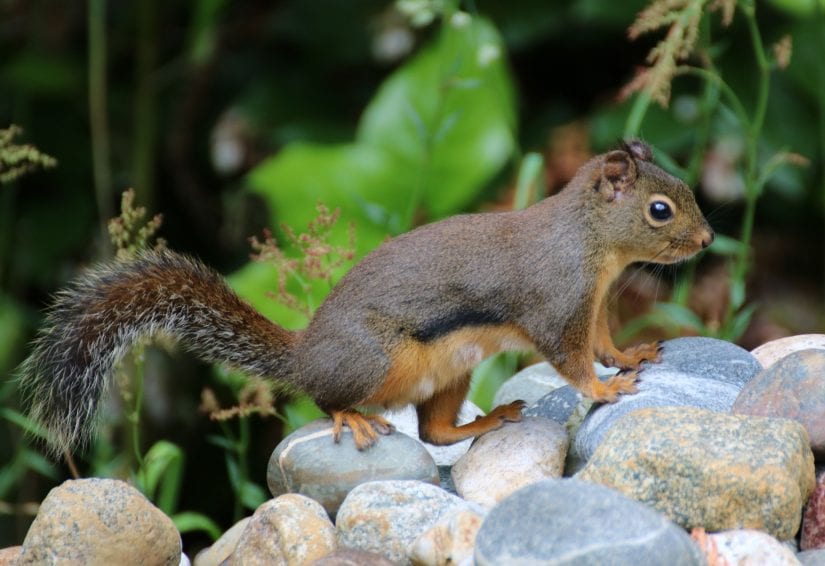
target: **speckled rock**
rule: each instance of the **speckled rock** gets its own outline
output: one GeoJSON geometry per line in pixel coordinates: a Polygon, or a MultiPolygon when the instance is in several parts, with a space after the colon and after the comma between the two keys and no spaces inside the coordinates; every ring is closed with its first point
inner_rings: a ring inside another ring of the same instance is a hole
{"type": "Polygon", "coordinates": [[[230,557],[238,542],[251,517],[246,517],[239,521],[229,529],[216,541],[209,547],[199,552],[195,557],[194,562],[194,566],[219,566],[230,557]]]}
{"type": "Polygon", "coordinates": [[[569,441],[564,427],[554,421],[539,417],[525,417],[520,423],[508,423],[503,427],[479,437],[467,453],[452,467],[452,476],[458,494],[465,499],[490,508],[518,489],[541,479],[561,477],[569,441]]]}
{"type": "Polygon", "coordinates": [[[684,531],[656,512],[605,487],[572,479],[540,481],[517,491],[490,511],[476,537],[475,559],[478,566],[514,564],[610,564],[616,566],[660,565],[664,566],[701,565],[704,561],[698,549],[684,531]]]}
{"type": "Polygon", "coordinates": [[[345,548],[336,551],[327,556],[312,563],[312,566],[396,566],[394,563],[377,553],[345,548]]]}
{"type": "Polygon", "coordinates": [[[123,481],[107,479],[68,480],[60,486],[51,490],[43,502],[25,538],[18,565],[77,564],[110,564],[143,566],[149,564],[177,566],[181,559],[181,545],[180,536],[172,521],[135,489],[123,481]]]}
{"type": "Polygon", "coordinates": [[[286,493],[300,493],[320,502],[333,518],[340,504],[352,488],[365,482],[390,479],[406,479],[426,481],[435,484],[439,481],[438,470],[430,455],[420,442],[398,432],[380,438],[378,442],[367,450],[359,451],[355,446],[350,432],[346,429],[339,444],[333,443],[331,419],[319,419],[292,433],[279,443],[270,457],[267,472],[267,483],[272,494],[276,496],[286,493]]]}
{"type": "Polygon", "coordinates": [[[336,522],[339,545],[381,554],[391,561],[403,564],[410,564],[409,549],[412,543],[444,517],[457,511],[474,509],[470,504],[436,486],[418,481],[378,481],[360,485],[352,490],[340,507],[336,522]]]}
{"type": "Polygon", "coordinates": [[[804,512],[801,530],[800,550],[825,549],[825,471],[818,476],[816,488],[809,498],[804,512]]]}
{"type": "Polygon", "coordinates": [[[825,350],[808,349],[792,353],[761,372],[744,387],[733,406],[733,413],[788,418],[798,421],[806,428],[815,457],[825,460],[825,350]]]}
{"type": "Polygon", "coordinates": [[[585,461],[589,459],[610,429],[626,415],[641,408],[677,406],[702,408],[721,413],[729,412],[743,386],[761,370],[761,366],[749,352],[728,342],[709,338],[691,337],[671,340],[663,343],[662,360],[655,364],[646,364],[638,384],[638,394],[620,396],[618,403],[594,405],[576,432],[574,447],[576,454],[585,461]]]}
{"type": "Polygon", "coordinates": [[[422,534],[410,547],[410,559],[417,566],[472,566],[476,535],[484,518],[480,513],[464,509],[442,519],[430,529],[422,534]]]}
{"type": "Polygon", "coordinates": [[[799,527],[802,506],[814,488],[813,456],[808,445],[807,435],[801,425],[792,420],[726,415],[696,408],[668,407],[655,409],[641,409],[625,417],[607,436],[580,474],[579,478],[611,487],[662,512],[672,520],[687,528],[702,527],[710,531],[750,528],[763,530],[782,540],[792,538],[799,527]]]}
{"type": "Polygon", "coordinates": [[[708,538],[712,541],[719,559],[724,560],[723,564],[735,565],[798,566],[799,562],[793,552],[779,541],[767,534],[758,530],[742,529],[709,534],[708,538]]]}
{"type": "MultiPolygon", "coordinates": [[[[443,446],[437,446],[420,440],[418,428],[418,419],[415,409],[411,404],[402,409],[394,411],[388,411],[382,414],[395,425],[398,431],[418,440],[422,443],[438,466],[451,466],[462,456],[466,453],[473,441],[473,437],[454,444],[443,446]]],[[[479,407],[469,401],[465,401],[462,405],[456,421],[459,425],[468,423],[485,414],[479,407]]]]}
{"type": "Polygon", "coordinates": [[[337,548],[335,529],[322,506],[317,502],[307,497],[296,494],[286,494],[266,502],[258,507],[241,535],[229,561],[229,566],[301,566],[328,555],[337,548]]]}
{"type": "Polygon", "coordinates": [[[807,334],[780,338],[763,344],[751,351],[752,355],[757,359],[764,368],[768,368],[781,359],[794,352],[809,349],[825,349],[825,334],[807,334]]]}
{"type": "Polygon", "coordinates": [[[22,552],[22,546],[15,546],[2,549],[0,549],[0,566],[13,566],[16,562],[22,552]]]}

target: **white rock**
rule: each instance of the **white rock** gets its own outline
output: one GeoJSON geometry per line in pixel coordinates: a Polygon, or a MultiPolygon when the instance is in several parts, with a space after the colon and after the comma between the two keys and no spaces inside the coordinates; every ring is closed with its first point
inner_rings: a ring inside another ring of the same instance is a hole
{"type": "Polygon", "coordinates": [[[825,349],[825,334],[805,334],[776,339],[761,345],[751,351],[752,355],[756,358],[764,368],[768,368],[776,362],[794,352],[807,349],[825,349]]]}
{"type": "Polygon", "coordinates": [[[761,531],[748,529],[741,529],[721,532],[707,535],[715,545],[719,558],[731,565],[746,565],[799,566],[799,562],[792,551],[775,538],[761,531]]]}
{"type": "Polygon", "coordinates": [[[478,438],[469,451],[452,467],[452,475],[458,494],[467,500],[489,508],[520,488],[543,479],[562,477],[569,442],[567,434],[563,426],[551,420],[540,417],[526,417],[519,423],[507,423],[500,429],[492,431],[478,438]]]}
{"type": "MultiPolygon", "coordinates": [[[[473,437],[448,446],[437,446],[426,442],[422,443],[438,466],[451,466],[462,456],[466,453],[472,443],[473,437]]],[[[420,441],[417,413],[411,404],[401,410],[383,412],[384,417],[391,421],[397,430],[420,441]]],[[[477,417],[485,414],[482,410],[470,401],[465,401],[460,409],[456,423],[460,425],[474,421],[477,417]]]]}
{"type": "MultiPolygon", "coordinates": [[[[527,406],[532,405],[547,394],[560,387],[568,385],[567,381],[546,361],[526,367],[504,382],[494,396],[493,406],[508,404],[517,400],[524,400],[527,406]]],[[[618,371],[614,368],[607,368],[599,363],[594,363],[594,368],[598,376],[612,376],[618,371]]]]}

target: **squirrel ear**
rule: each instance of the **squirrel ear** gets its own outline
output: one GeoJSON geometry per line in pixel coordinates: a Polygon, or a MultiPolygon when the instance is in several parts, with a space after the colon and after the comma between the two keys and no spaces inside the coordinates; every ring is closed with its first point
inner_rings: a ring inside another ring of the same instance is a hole
{"type": "Polygon", "coordinates": [[[599,189],[604,195],[608,201],[612,201],[630,188],[635,183],[637,176],[637,166],[632,152],[624,150],[616,150],[610,152],[605,155],[602,167],[602,181],[599,185],[599,189]]]}

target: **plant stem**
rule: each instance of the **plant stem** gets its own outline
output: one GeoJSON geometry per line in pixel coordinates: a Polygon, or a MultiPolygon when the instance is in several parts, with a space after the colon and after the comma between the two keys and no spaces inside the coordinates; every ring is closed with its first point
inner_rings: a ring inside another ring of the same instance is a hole
{"type": "Polygon", "coordinates": [[[133,163],[133,178],[138,201],[151,208],[154,192],[154,158],[156,125],[155,116],[156,109],[155,88],[153,75],[156,58],[156,0],[142,0],[136,4],[137,34],[136,50],[135,103],[134,111],[135,145],[133,163]]]}
{"type": "Polygon", "coordinates": [[[107,226],[108,219],[114,215],[111,201],[112,187],[110,163],[110,150],[107,113],[106,60],[106,0],[88,0],[88,43],[89,105],[94,185],[101,231],[101,244],[108,255],[111,250],[108,237],[107,226]]]}

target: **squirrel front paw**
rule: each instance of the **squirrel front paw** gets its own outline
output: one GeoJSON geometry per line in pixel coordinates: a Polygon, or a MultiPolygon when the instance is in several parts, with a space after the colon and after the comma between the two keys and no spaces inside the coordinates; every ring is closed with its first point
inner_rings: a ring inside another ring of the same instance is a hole
{"type": "Polygon", "coordinates": [[[618,400],[619,394],[632,394],[637,392],[636,381],[638,377],[638,370],[620,373],[603,382],[597,379],[590,385],[589,390],[585,394],[596,402],[612,403],[618,400]]]}

